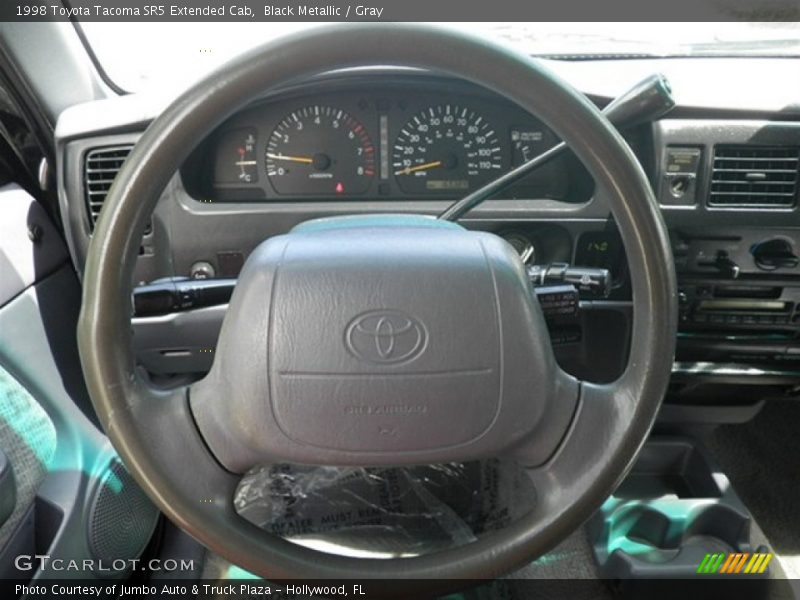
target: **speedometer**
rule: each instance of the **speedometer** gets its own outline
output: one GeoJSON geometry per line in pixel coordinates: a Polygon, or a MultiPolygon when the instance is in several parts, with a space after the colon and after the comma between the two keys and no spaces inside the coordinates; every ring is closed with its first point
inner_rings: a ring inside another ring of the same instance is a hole
{"type": "Polygon", "coordinates": [[[392,169],[398,184],[404,192],[412,194],[440,194],[461,195],[485,183],[499,175],[504,163],[502,147],[497,133],[488,121],[471,109],[452,104],[442,104],[422,111],[410,119],[402,128],[393,146],[392,169]]]}
{"type": "Polygon", "coordinates": [[[302,108],[291,113],[276,126],[268,138],[265,161],[268,178],[277,193],[291,195],[314,195],[318,196],[363,194],[367,191],[375,172],[375,152],[370,138],[363,125],[344,111],[328,106],[313,105],[302,108]]]}

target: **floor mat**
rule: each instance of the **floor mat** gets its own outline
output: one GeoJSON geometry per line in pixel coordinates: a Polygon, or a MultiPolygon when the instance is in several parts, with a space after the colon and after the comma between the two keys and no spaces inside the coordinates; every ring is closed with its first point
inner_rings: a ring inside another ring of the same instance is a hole
{"type": "Polygon", "coordinates": [[[727,425],[717,428],[704,442],[730,480],[735,490],[751,512],[779,557],[788,575],[794,578],[800,577],[800,437],[797,432],[800,425],[800,402],[789,400],[774,400],[767,403],[762,411],[751,422],[741,425],[727,425]]]}

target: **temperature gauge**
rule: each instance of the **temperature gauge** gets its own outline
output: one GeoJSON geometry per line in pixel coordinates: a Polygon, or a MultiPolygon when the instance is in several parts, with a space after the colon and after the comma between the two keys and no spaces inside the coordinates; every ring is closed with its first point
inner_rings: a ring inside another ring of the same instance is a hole
{"type": "Polygon", "coordinates": [[[250,184],[258,181],[258,173],[259,163],[256,157],[256,146],[257,134],[255,128],[243,128],[229,131],[223,134],[218,143],[218,150],[216,158],[214,182],[225,184],[250,184]]]}

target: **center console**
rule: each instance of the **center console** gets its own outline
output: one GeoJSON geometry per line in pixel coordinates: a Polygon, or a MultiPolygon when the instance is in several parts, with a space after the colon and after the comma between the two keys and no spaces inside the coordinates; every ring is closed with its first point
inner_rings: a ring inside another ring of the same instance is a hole
{"type": "Polygon", "coordinates": [[[595,558],[602,576],[631,586],[640,580],[710,577],[741,574],[749,580],[758,579],[765,580],[772,574],[779,574],[780,567],[753,526],[751,515],[732,489],[729,481],[698,444],[690,438],[656,438],[648,440],[629,475],[589,522],[588,528],[595,558]]]}
{"type": "Polygon", "coordinates": [[[781,368],[800,367],[800,279],[795,232],[788,230],[765,230],[729,231],[717,233],[685,230],[673,232],[673,248],[679,280],[680,324],[677,361],[684,362],[745,363],[781,368]]]}
{"type": "Polygon", "coordinates": [[[800,124],[794,122],[687,120],[660,121],[654,128],[655,162],[654,188],[670,229],[673,253],[679,280],[680,318],[679,361],[764,363],[773,366],[799,361],[800,345],[797,340],[800,317],[797,309],[800,298],[800,231],[797,218],[800,177],[800,124]]]}

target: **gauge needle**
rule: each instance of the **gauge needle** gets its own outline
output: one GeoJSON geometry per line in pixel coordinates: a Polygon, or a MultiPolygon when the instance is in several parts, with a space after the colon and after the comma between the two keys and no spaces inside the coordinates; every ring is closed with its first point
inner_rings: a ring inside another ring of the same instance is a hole
{"type": "Polygon", "coordinates": [[[393,174],[397,175],[406,175],[415,172],[429,169],[441,166],[443,164],[442,161],[434,161],[427,163],[423,164],[412,167],[407,167],[398,171],[393,174]]]}
{"type": "Polygon", "coordinates": [[[308,157],[303,157],[291,156],[280,154],[267,153],[267,157],[274,160],[281,160],[286,161],[297,162],[307,164],[313,164],[313,159],[308,157]]]}

